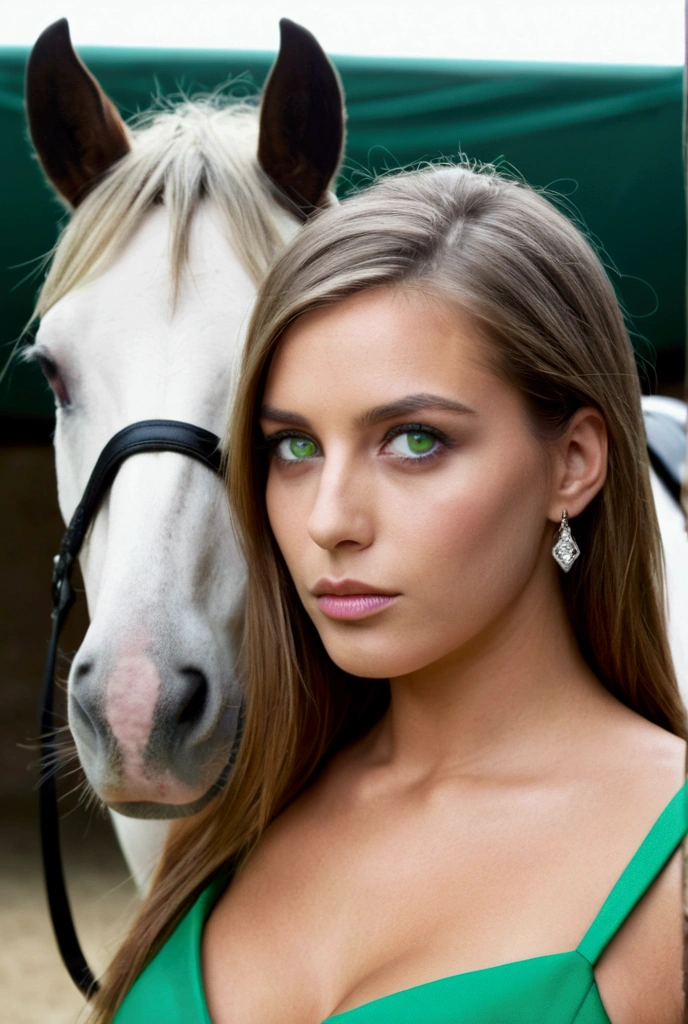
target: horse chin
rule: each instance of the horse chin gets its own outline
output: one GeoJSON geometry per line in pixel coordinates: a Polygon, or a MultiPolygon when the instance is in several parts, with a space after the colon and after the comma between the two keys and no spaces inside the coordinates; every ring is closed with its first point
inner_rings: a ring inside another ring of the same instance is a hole
{"type": "Polygon", "coordinates": [[[105,799],[104,802],[108,808],[124,816],[137,819],[152,820],[169,820],[193,816],[202,810],[221,793],[227,782],[231,769],[231,764],[227,764],[220,775],[202,796],[192,801],[183,803],[176,803],[149,801],[144,800],[124,801],[114,799],[105,799]]]}

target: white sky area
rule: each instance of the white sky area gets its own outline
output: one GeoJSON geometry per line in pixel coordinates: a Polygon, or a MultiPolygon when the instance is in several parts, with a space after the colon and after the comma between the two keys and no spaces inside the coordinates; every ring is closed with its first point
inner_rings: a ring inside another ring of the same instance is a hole
{"type": "Polygon", "coordinates": [[[5,7],[0,28],[0,45],[30,45],[46,26],[60,17],[68,17],[75,46],[88,45],[276,50],[278,43],[278,20],[284,15],[312,30],[329,54],[429,57],[433,58],[555,61],[682,65],[684,50],[684,0],[582,0],[412,0],[327,3],[323,0],[102,0],[12,0],[5,7]]]}

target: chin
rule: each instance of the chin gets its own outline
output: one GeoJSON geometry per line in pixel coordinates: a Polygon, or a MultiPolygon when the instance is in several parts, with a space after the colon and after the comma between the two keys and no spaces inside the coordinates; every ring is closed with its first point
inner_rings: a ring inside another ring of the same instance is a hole
{"type": "Polygon", "coordinates": [[[444,654],[445,650],[438,652],[431,650],[425,645],[415,645],[409,642],[409,635],[373,639],[372,637],[361,633],[357,636],[351,632],[343,636],[326,635],[324,630],[321,637],[328,654],[338,667],[351,675],[371,679],[387,679],[403,676],[426,667],[444,654]]]}

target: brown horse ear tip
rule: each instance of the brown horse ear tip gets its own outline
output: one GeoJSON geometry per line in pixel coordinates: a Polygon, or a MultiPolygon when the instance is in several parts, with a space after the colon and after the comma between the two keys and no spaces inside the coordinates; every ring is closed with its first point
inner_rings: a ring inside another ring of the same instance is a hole
{"type": "Polygon", "coordinates": [[[56,41],[65,41],[71,45],[71,40],[68,19],[64,17],[53,22],[44,29],[36,41],[35,46],[45,43],[52,43],[56,41]]]}
{"type": "Polygon", "coordinates": [[[282,17],[279,21],[279,26],[281,34],[291,32],[295,30],[298,31],[305,31],[301,25],[286,17],[282,17]]]}
{"type": "Polygon", "coordinates": [[[70,32],[68,18],[63,17],[58,19],[50,25],[46,31],[51,31],[69,36],[70,32]]]}
{"type": "Polygon", "coordinates": [[[47,26],[38,37],[32,48],[29,59],[47,56],[58,50],[73,50],[71,40],[68,19],[61,18],[47,26]]]}
{"type": "Polygon", "coordinates": [[[298,43],[317,46],[320,50],[320,45],[315,37],[308,29],[286,17],[282,17],[279,22],[281,44],[298,43]]]}

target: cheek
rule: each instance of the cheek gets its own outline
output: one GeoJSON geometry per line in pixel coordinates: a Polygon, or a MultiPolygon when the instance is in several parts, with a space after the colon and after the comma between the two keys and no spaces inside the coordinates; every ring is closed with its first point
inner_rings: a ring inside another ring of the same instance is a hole
{"type": "Polygon", "coordinates": [[[298,566],[302,558],[303,550],[307,540],[307,533],[305,526],[308,516],[307,506],[309,498],[305,487],[291,486],[277,473],[269,470],[266,489],[266,506],[269,522],[279,548],[292,575],[298,576],[298,566]]]}
{"type": "Polygon", "coordinates": [[[534,570],[541,550],[547,489],[542,465],[537,457],[503,461],[491,474],[481,473],[470,486],[470,479],[453,494],[444,496],[430,513],[433,519],[431,541],[421,555],[427,572],[418,578],[433,583],[422,591],[425,602],[439,628],[432,632],[464,642],[488,626],[520,594],[534,570]]]}
{"type": "Polygon", "coordinates": [[[498,609],[531,570],[542,541],[542,496],[532,480],[511,476],[500,479],[483,479],[474,487],[466,486],[448,493],[435,495],[427,502],[423,527],[420,521],[415,531],[407,531],[402,524],[404,550],[417,559],[415,576],[429,608],[442,609],[452,617],[454,609],[460,609],[465,622],[488,615],[498,609]]]}
{"type": "Polygon", "coordinates": [[[539,546],[547,490],[542,466],[535,455],[510,457],[506,450],[503,458],[494,462],[489,467],[479,465],[479,459],[429,493],[420,515],[413,517],[411,507],[398,520],[407,551],[413,543],[418,559],[447,581],[465,579],[478,584],[483,578],[507,572],[522,561],[530,562],[539,546]]]}

